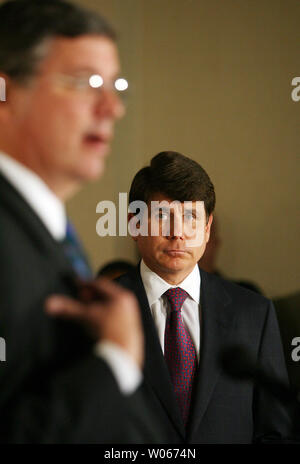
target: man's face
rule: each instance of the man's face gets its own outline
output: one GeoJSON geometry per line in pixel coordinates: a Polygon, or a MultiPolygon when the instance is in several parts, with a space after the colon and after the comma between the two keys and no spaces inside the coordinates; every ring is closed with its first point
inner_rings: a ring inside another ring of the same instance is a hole
{"type": "Polygon", "coordinates": [[[203,254],[209,238],[212,216],[210,216],[207,222],[204,207],[204,203],[200,201],[195,201],[172,206],[172,200],[164,195],[159,193],[154,195],[148,205],[148,210],[146,219],[148,226],[148,235],[139,235],[133,239],[137,241],[138,248],[141,255],[147,266],[165,280],[171,284],[176,285],[183,281],[187,275],[191,272],[203,254]],[[159,209],[156,202],[166,202],[167,208],[159,209]],[[151,234],[151,229],[159,231],[158,235],[151,234]]]}
{"type": "Polygon", "coordinates": [[[19,160],[38,173],[59,196],[64,196],[63,189],[68,185],[78,185],[83,181],[95,179],[101,174],[114,132],[115,121],[124,115],[124,106],[114,91],[113,84],[119,73],[119,61],[116,45],[110,40],[102,36],[87,35],[74,38],[55,38],[51,44],[47,56],[41,63],[36,74],[27,86],[18,86],[12,83],[10,93],[7,98],[10,112],[10,123],[13,127],[14,153],[19,160]],[[90,88],[86,90],[74,85],[74,78],[82,78],[93,75],[100,75],[104,82],[102,90],[90,88]],[[64,78],[71,75],[70,80],[64,78]]]}

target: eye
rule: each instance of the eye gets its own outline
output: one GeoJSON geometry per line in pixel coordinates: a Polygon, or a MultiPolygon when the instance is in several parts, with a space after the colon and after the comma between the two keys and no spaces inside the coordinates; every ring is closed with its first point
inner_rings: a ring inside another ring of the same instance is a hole
{"type": "Polygon", "coordinates": [[[160,211],[156,212],[154,214],[155,219],[160,220],[166,220],[170,217],[169,216],[166,212],[160,211]]]}
{"type": "Polygon", "coordinates": [[[81,77],[74,77],[70,83],[71,86],[76,89],[80,90],[84,89],[83,90],[89,87],[89,82],[87,78],[81,77]]]}
{"type": "Polygon", "coordinates": [[[169,215],[165,213],[161,213],[160,218],[163,220],[167,220],[169,217],[169,215]]]}
{"type": "Polygon", "coordinates": [[[186,213],[184,216],[185,220],[190,221],[194,221],[192,220],[196,219],[193,213],[186,213]]]}

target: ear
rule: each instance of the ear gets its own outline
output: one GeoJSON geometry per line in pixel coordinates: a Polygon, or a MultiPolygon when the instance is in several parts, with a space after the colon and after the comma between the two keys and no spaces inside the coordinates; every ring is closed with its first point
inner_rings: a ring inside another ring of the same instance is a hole
{"type": "Polygon", "coordinates": [[[9,88],[10,82],[10,81],[8,77],[4,74],[0,72],[0,115],[4,114],[2,110],[6,110],[7,106],[8,86],[9,88]]]}
{"type": "Polygon", "coordinates": [[[6,119],[9,124],[11,122],[7,120],[7,118],[10,114],[11,110],[12,98],[13,90],[15,85],[11,78],[5,74],[0,72],[0,117],[1,123],[5,123],[6,119]]]}
{"type": "Polygon", "coordinates": [[[213,222],[213,215],[211,214],[208,219],[207,223],[205,227],[205,238],[206,244],[209,240],[210,236],[211,226],[213,222]]]}
{"type": "MultiPolygon", "coordinates": [[[[132,235],[130,228],[130,223],[131,219],[135,216],[133,213],[128,213],[128,224],[129,228],[128,226],[129,233],[131,237],[134,241],[137,241],[138,240],[138,236],[136,236],[132,235]]],[[[141,223],[137,223],[136,226],[136,228],[139,228],[140,224],[141,223]]]]}
{"type": "Polygon", "coordinates": [[[1,102],[5,102],[6,100],[6,87],[7,85],[5,77],[1,74],[0,75],[0,100],[1,102]]]}

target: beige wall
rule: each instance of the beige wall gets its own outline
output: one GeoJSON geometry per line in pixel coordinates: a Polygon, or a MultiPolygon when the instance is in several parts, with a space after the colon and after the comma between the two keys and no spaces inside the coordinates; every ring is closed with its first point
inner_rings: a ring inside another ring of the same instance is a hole
{"type": "Polygon", "coordinates": [[[300,102],[296,103],[291,100],[291,79],[300,75],[300,2],[296,0],[126,0],[88,1],[83,4],[97,8],[111,19],[121,34],[121,54],[124,74],[131,80],[131,90],[127,118],[118,125],[116,138],[105,176],[101,181],[87,187],[69,204],[69,211],[85,241],[95,268],[112,258],[134,258],[135,252],[130,238],[99,238],[96,234],[96,203],[104,199],[117,199],[118,192],[127,192],[133,174],[158,152],[165,149],[177,150],[196,159],[205,167],[215,184],[217,196],[217,209],[223,242],[218,265],[229,277],[253,279],[272,297],[291,292],[299,288],[299,213],[298,200],[300,135],[299,126],[300,102]]]}
{"type": "Polygon", "coordinates": [[[142,100],[141,96],[142,74],[141,66],[142,54],[140,35],[141,24],[140,1],[134,1],[111,0],[107,1],[87,0],[77,2],[97,9],[111,21],[117,30],[120,39],[119,45],[122,62],[122,75],[126,76],[131,84],[130,98],[127,102],[127,114],[125,119],[118,123],[112,151],[108,161],[105,175],[100,181],[85,187],[68,205],[69,212],[86,246],[95,270],[111,259],[121,258],[130,260],[135,259],[135,250],[133,240],[129,237],[99,237],[96,233],[96,223],[99,216],[96,212],[96,204],[102,200],[110,200],[118,202],[118,193],[127,191],[133,176],[140,167],[142,160],[141,155],[142,137],[141,114],[142,100]]]}

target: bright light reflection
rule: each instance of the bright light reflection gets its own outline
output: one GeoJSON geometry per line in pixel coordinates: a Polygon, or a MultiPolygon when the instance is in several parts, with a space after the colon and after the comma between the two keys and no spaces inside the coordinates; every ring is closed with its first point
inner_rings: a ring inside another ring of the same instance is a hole
{"type": "Polygon", "coordinates": [[[102,86],[103,84],[103,78],[99,75],[92,75],[89,80],[89,82],[90,86],[94,88],[98,88],[102,86]]]}
{"type": "Polygon", "coordinates": [[[115,88],[119,91],[123,91],[127,89],[128,88],[128,84],[127,80],[123,78],[120,78],[116,80],[115,84],[115,88]]]}

